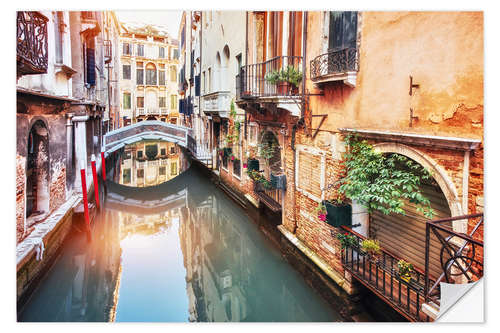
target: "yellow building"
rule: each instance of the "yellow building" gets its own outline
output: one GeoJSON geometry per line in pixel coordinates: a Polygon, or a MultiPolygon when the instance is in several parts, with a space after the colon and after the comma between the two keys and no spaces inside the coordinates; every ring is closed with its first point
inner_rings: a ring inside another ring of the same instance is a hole
{"type": "Polygon", "coordinates": [[[178,42],[170,37],[164,27],[158,25],[123,23],[121,25],[122,30],[120,36],[121,59],[120,70],[120,92],[121,96],[120,111],[120,125],[124,126],[144,120],[157,120],[177,124],[179,119],[178,108],[177,80],[178,54],[178,42]]]}

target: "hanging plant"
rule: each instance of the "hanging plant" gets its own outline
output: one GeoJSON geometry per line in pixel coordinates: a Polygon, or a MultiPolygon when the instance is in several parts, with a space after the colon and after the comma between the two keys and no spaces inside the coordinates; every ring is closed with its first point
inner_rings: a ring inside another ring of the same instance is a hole
{"type": "Polygon", "coordinates": [[[267,143],[262,143],[258,145],[259,149],[259,156],[267,161],[272,157],[273,157],[276,147],[276,144],[272,143],[269,143],[265,142],[267,143]]]}
{"type": "Polygon", "coordinates": [[[324,205],[320,202],[316,208],[314,210],[315,214],[318,216],[319,220],[323,222],[326,221],[326,217],[327,213],[326,206],[324,205]]]}
{"type": "Polygon", "coordinates": [[[339,186],[338,191],[349,199],[357,201],[371,212],[377,210],[387,215],[393,213],[405,215],[404,205],[406,200],[416,205],[418,211],[424,214],[430,220],[434,214],[430,204],[430,200],[423,195],[420,186],[423,180],[431,179],[430,173],[423,167],[405,156],[395,153],[386,155],[375,151],[372,146],[364,140],[362,141],[349,134],[344,140],[349,149],[344,155],[344,159],[342,163],[346,170],[345,174],[338,182],[339,186]]]}

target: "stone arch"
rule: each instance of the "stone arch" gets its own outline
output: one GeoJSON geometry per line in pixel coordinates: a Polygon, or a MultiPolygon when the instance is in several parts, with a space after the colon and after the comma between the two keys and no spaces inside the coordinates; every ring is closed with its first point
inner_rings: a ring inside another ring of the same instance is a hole
{"type": "Polygon", "coordinates": [[[48,127],[44,119],[33,119],[28,134],[27,142],[26,175],[26,208],[25,213],[27,219],[31,217],[35,220],[31,222],[26,221],[28,227],[37,220],[37,217],[43,217],[49,212],[49,205],[50,193],[49,191],[50,177],[49,142],[49,134],[48,127]]]}
{"type": "MultiPolygon", "coordinates": [[[[431,157],[412,147],[398,143],[381,143],[373,145],[375,150],[382,153],[397,153],[405,156],[413,160],[423,166],[430,172],[434,179],[438,184],[446,199],[451,212],[452,217],[463,215],[463,211],[455,185],[451,180],[446,171],[435,161],[431,157]]],[[[454,229],[462,229],[463,226],[454,225],[454,229]]]]}
{"type": "Polygon", "coordinates": [[[265,143],[270,144],[276,144],[277,146],[274,151],[273,155],[269,160],[269,172],[277,173],[281,172],[282,168],[281,149],[281,145],[279,141],[279,136],[272,130],[268,129],[264,129],[260,134],[259,143],[261,144],[265,143]]]}
{"type": "Polygon", "coordinates": [[[214,72],[213,83],[214,91],[219,91],[221,86],[221,78],[222,62],[221,57],[219,52],[217,52],[216,55],[215,74],[214,72]]]}

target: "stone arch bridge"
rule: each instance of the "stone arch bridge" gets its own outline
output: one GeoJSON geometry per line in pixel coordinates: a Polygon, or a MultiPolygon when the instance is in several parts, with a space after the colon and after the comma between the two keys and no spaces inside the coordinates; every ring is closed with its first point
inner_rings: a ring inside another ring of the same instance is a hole
{"type": "Polygon", "coordinates": [[[175,143],[185,148],[192,153],[196,153],[196,142],[193,137],[192,129],[185,127],[154,120],[146,120],[108,132],[104,137],[103,147],[104,147],[106,157],[111,153],[120,149],[127,145],[144,140],[161,140],[175,143]]]}

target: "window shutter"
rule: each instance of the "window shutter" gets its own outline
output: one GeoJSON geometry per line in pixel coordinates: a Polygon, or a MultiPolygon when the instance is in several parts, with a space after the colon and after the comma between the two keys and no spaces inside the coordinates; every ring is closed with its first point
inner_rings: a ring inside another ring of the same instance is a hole
{"type": "Polygon", "coordinates": [[[348,11],[344,12],[330,12],[329,33],[329,50],[340,50],[349,47],[356,47],[357,21],[357,12],[353,11],[348,11]]]}
{"type": "Polygon", "coordinates": [[[89,85],[94,86],[96,85],[95,74],[95,54],[94,49],[90,48],[86,48],[86,61],[87,67],[86,69],[87,73],[87,78],[86,83],[91,84],[89,85]]]}
{"type": "Polygon", "coordinates": [[[299,151],[299,156],[298,160],[299,166],[298,170],[299,172],[298,183],[298,187],[304,191],[316,197],[317,198],[321,198],[321,186],[320,179],[321,175],[318,171],[319,167],[321,164],[321,155],[313,154],[303,151],[299,151]]]}

